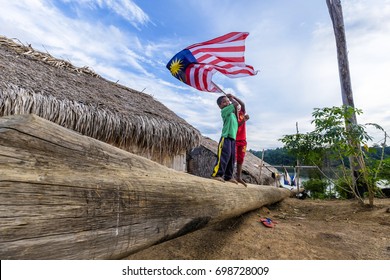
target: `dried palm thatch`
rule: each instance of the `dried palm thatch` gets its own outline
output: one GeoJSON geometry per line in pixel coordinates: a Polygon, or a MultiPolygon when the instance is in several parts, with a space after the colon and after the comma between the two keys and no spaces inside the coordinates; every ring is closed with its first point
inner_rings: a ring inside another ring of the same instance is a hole
{"type": "Polygon", "coordinates": [[[0,38],[0,116],[19,114],[34,114],[65,127],[128,151],[142,155],[161,163],[199,144],[201,136],[200,132],[151,96],[106,80],[95,73],[87,67],[78,68],[66,61],[54,58],[49,54],[40,52],[2,36],[0,38]]]}
{"type": "Polygon", "coordinates": [[[101,78],[101,76],[97,74],[86,66],[82,67],[77,67],[73,66],[70,62],[52,57],[49,53],[44,53],[34,50],[30,45],[26,46],[22,44],[19,44],[14,41],[0,35],[0,44],[5,45],[19,54],[22,54],[33,59],[42,61],[52,66],[60,68],[65,68],[68,70],[80,73],[84,73],[88,74],[92,76],[101,78]]]}

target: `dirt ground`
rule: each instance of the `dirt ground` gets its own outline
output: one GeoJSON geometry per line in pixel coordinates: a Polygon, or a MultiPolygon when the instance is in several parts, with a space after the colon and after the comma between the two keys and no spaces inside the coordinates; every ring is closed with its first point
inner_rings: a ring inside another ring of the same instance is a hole
{"type": "Polygon", "coordinates": [[[152,247],[132,255],[126,258],[132,260],[290,260],[390,260],[390,199],[376,199],[374,208],[363,207],[353,200],[337,200],[325,201],[306,199],[289,198],[280,202],[214,225],[152,247]],[[278,222],[274,228],[269,228],[260,223],[258,219],[268,217],[274,221],[278,222]]]}

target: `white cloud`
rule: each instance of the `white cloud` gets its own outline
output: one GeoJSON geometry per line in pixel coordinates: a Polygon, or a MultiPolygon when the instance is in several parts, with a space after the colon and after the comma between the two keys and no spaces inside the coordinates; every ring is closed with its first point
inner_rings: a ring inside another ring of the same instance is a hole
{"type": "Polygon", "coordinates": [[[114,0],[116,1],[108,0],[59,0],[67,4],[71,4],[79,8],[73,8],[78,10],[87,8],[89,10],[95,10],[99,9],[103,10],[107,9],[115,13],[134,26],[135,28],[140,29],[140,25],[143,26],[150,22],[149,16],[137,5],[131,0],[114,0]]]}

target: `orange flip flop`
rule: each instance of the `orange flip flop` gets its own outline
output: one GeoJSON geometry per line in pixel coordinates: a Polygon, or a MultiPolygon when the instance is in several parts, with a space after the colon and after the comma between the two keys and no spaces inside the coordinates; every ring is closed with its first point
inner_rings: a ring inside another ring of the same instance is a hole
{"type": "Polygon", "coordinates": [[[273,219],[267,218],[263,218],[258,221],[260,222],[265,226],[270,228],[274,228],[277,223],[278,222],[271,220],[273,219]]]}

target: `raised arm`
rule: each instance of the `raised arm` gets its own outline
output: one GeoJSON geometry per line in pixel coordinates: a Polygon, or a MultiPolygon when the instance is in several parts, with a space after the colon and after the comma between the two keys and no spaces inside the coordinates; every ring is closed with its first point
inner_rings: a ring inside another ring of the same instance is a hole
{"type": "Polygon", "coordinates": [[[232,103],[233,103],[233,100],[237,102],[241,107],[241,109],[245,114],[246,110],[245,107],[245,103],[237,97],[232,94],[228,93],[230,94],[227,94],[227,96],[232,103]]]}
{"type": "Polygon", "coordinates": [[[236,109],[238,105],[241,105],[234,97],[232,94],[226,94],[227,97],[234,106],[236,109]]]}

